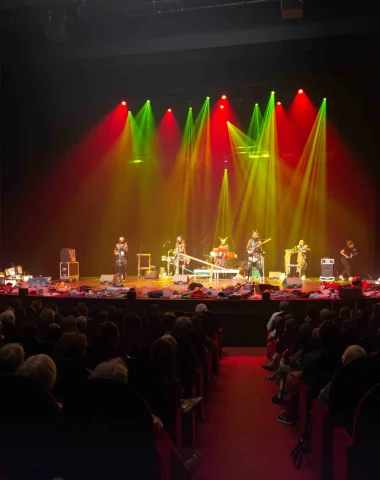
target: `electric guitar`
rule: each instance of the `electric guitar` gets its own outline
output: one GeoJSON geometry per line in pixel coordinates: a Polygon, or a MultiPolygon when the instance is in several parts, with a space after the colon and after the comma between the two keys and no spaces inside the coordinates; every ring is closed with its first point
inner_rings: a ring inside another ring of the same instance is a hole
{"type": "Polygon", "coordinates": [[[259,243],[252,248],[247,250],[248,256],[249,254],[248,260],[251,262],[257,262],[260,256],[258,253],[254,253],[255,250],[271,240],[271,238],[269,238],[259,243]]]}

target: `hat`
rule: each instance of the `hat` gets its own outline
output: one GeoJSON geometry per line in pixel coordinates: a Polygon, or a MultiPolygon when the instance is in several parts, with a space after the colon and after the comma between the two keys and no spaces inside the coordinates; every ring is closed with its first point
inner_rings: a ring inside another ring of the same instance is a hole
{"type": "Polygon", "coordinates": [[[197,313],[202,313],[206,311],[208,311],[208,310],[207,306],[203,303],[201,303],[196,306],[195,311],[197,313]]]}
{"type": "Polygon", "coordinates": [[[252,237],[254,238],[258,238],[260,236],[257,230],[254,230],[252,233],[252,237]]]}

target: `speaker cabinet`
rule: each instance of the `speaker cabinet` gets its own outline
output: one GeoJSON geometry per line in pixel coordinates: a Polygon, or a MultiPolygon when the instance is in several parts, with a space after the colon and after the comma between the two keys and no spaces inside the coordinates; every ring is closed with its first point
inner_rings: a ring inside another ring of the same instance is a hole
{"type": "Polygon", "coordinates": [[[175,274],[173,278],[173,283],[176,284],[188,284],[189,281],[188,276],[189,275],[175,274]]]}
{"type": "Polygon", "coordinates": [[[115,276],[112,274],[102,274],[100,278],[100,284],[112,284],[114,282],[115,276]]]}
{"type": "Polygon", "coordinates": [[[61,248],[60,253],[60,261],[63,262],[75,262],[76,260],[76,254],[75,249],[71,248],[61,248]]]}
{"type": "Polygon", "coordinates": [[[61,262],[60,265],[60,279],[63,280],[78,280],[79,278],[79,262],[61,262]]]}
{"type": "Polygon", "coordinates": [[[159,278],[159,274],[158,270],[146,270],[144,274],[144,279],[157,279],[159,278]]]}
{"type": "Polygon", "coordinates": [[[283,287],[286,288],[301,288],[302,286],[302,281],[300,277],[288,277],[284,279],[283,283],[283,287]]]}

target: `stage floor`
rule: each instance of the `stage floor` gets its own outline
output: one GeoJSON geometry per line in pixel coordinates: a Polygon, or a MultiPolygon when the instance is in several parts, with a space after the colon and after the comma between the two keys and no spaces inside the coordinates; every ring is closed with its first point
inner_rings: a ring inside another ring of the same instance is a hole
{"type": "MultiPolygon", "coordinates": [[[[139,278],[136,276],[129,276],[123,283],[124,287],[134,287],[139,290],[146,286],[150,291],[153,288],[159,290],[165,287],[168,287],[179,292],[185,292],[189,289],[187,284],[174,284],[172,278],[160,278],[156,280],[152,279],[139,278]]],[[[229,285],[244,284],[246,279],[239,280],[229,279],[210,280],[209,278],[198,278],[196,279],[190,279],[190,283],[193,281],[201,284],[206,288],[215,287],[213,288],[219,289],[229,285]]],[[[89,287],[93,290],[100,290],[113,285],[110,284],[106,285],[100,284],[99,277],[84,277],[79,279],[79,281],[71,283],[72,287],[76,287],[85,286],[89,287]]],[[[321,283],[318,278],[311,278],[304,281],[301,290],[306,293],[319,290],[321,283]]],[[[281,280],[271,280],[267,279],[265,283],[277,286],[281,289],[283,289],[281,280]]],[[[336,283],[344,283],[340,281],[336,283]]]]}

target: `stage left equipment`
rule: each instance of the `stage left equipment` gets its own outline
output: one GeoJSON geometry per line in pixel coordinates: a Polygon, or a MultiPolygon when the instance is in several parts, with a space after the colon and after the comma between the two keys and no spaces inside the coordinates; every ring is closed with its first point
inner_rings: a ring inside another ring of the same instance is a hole
{"type": "Polygon", "coordinates": [[[335,260],[332,258],[326,258],[326,257],[321,259],[321,273],[320,280],[323,281],[333,281],[335,280],[334,271],[334,266],[335,260]]]}
{"type": "Polygon", "coordinates": [[[22,275],[23,271],[22,266],[18,265],[19,266],[13,266],[5,270],[5,277],[13,276],[22,275]]]}
{"type": "Polygon", "coordinates": [[[77,280],[79,279],[79,262],[60,262],[60,279],[68,281],[77,280]]]}
{"type": "Polygon", "coordinates": [[[76,262],[76,254],[75,249],[71,248],[61,248],[60,253],[60,262],[64,263],[65,262],[76,262]]]}
{"type": "Polygon", "coordinates": [[[188,276],[189,275],[175,274],[173,278],[173,283],[176,284],[188,284],[189,281],[188,276]]]}
{"type": "Polygon", "coordinates": [[[100,281],[99,279],[100,284],[111,284],[113,283],[115,279],[115,275],[113,274],[101,274],[100,281]]]}
{"type": "Polygon", "coordinates": [[[137,254],[138,260],[137,275],[140,279],[142,276],[142,272],[151,270],[151,254],[145,254],[139,253],[141,254],[137,254]],[[148,265],[146,266],[142,266],[142,262],[144,258],[145,256],[147,259],[148,265]]]}

